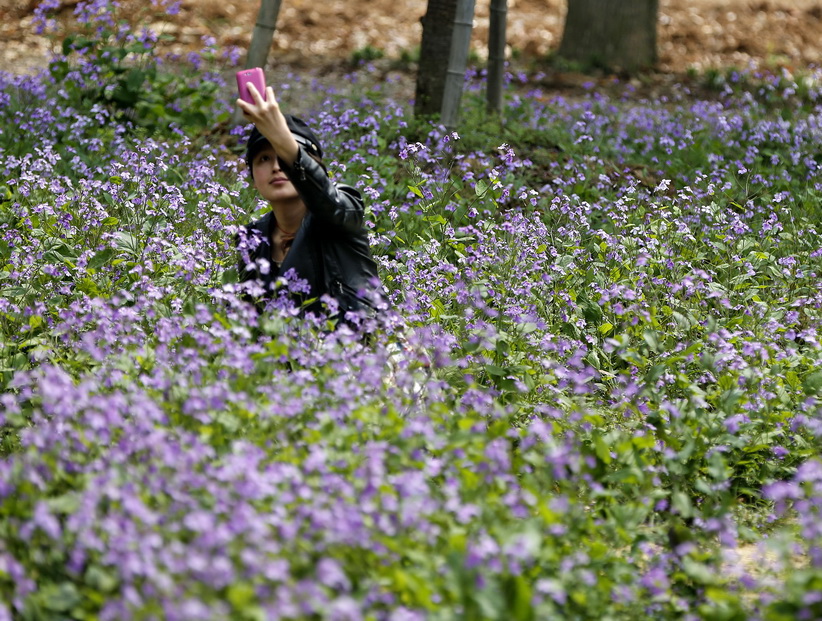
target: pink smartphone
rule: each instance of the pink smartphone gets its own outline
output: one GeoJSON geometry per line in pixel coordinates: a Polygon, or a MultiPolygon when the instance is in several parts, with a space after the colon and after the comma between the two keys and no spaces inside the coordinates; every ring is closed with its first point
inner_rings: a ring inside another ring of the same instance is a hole
{"type": "Polygon", "coordinates": [[[236,76],[239,95],[241,99],[249,103],[255,103],[248,90],[247,85],[252,83],[265,101],[266,97],[266,89],[264,73],[262,68],[257,67],[255,68],[242,70],[237,72],[236,76]]]}

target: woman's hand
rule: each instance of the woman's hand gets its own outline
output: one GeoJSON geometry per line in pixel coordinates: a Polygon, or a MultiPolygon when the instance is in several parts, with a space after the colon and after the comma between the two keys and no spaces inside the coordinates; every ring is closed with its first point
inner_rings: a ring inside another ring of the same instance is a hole
{"type": "Polygon", "coordinates": [[[248,84],[247,89],[255,103],[249,103],[241,99],[236,100],[246,118],[256,126],[260,133],[268,139],[275,151],[279,160],[289,166],[293,165],[298,155],[299,147],[290,130],[276,100],[272,86],[267,87],[265,100],[253,84],[248,84]]]}

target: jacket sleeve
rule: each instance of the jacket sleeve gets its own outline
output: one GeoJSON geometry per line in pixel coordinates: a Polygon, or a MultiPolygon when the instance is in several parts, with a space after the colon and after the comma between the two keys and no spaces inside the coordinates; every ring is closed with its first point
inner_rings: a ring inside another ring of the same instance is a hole
{"type": "Polygon", "coordinates": [[[331,181],[323,167],[300,147],[297,159],[292,166],[282,165],[284,171],[296,188],[307,208],[314,217],[326,225],[351,233],[360,231],[363,227],[364,213],[364,204],[361,194],[351,186],[337,185],[331,181]]]}

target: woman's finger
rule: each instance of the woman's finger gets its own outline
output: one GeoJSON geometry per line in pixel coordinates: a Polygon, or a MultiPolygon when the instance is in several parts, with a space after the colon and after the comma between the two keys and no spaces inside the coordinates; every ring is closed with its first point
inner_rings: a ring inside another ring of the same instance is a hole
{"type": "Polygon", "coordinates": [[[253,83],[248,83],[248,90],[254,102],[257,106],[261,106],[264,102],[262,94],[258,91],[253,83]]]}

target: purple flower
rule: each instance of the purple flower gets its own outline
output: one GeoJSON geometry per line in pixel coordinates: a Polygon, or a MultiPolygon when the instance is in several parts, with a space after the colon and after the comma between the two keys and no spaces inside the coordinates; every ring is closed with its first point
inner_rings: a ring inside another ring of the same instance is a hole
{"type": "Polygon", "coordinates": [[[783,459],[789,454],[788,450],[781,446],[772,447],[772,451],[775,456],[779,459],[783,459]]]}
{"type": "Polygon", "coordinates": [[[729,433],[735,434],[739,431],[741,424],[745,423],[750,422],[750,418],[744,414],[737,414],[730,417],[723,422],[729,433]]]}
{"type": "Polygon", "coordinates": [[[670,582],[667,573],[660,567],[652,567],[642,575],[639,582],[644,588],[648,589],[652,596],[658,596],[667,592],[670,587],[670,582]]]}
{"type": "Polygon", "coordinates": [[[347,592],[350,588],[350,582],[339,564],[334,560],[330,558],[323,558],[317,563],[316,570],[318,580],[323,584],[334,589],[347,592]]]}

